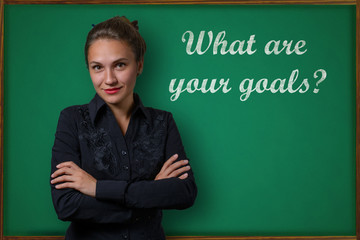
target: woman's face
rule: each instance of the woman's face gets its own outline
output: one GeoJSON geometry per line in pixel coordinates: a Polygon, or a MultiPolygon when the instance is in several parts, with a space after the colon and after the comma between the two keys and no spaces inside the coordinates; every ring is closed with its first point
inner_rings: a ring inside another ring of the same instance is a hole
{"type": "Polygon", "coordinates": [[[133,94],[137,75],[141,73],[143,66],[143,61],[137,62],[134,54],[129,45],[123,41],[104,39],[99,39],[92,43],[88,51],[88,59],[90,76],[92,80],[95,89],[97,93],[107,104],[120,106],[127,103],[132,102],[133,94]]]}

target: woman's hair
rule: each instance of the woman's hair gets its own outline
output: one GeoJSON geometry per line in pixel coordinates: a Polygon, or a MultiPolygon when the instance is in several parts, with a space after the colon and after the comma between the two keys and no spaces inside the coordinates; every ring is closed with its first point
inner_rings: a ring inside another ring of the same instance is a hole
{"type": "Polygon", "coordinates": [[[146,49],[146,45],[144,40],[140,34],[138,30],[138,22],[136,21],[131,22],[124,16],[121,17],[117,16],[95,25],[89,32],[87,38],[85,46],[85,61],[88,68],[88,51],[92,43],[97,40],[102,39],[110,39],[114,40],[125,41],[131,48],[134,54],[137,62],[143,59],[146,49]]]}

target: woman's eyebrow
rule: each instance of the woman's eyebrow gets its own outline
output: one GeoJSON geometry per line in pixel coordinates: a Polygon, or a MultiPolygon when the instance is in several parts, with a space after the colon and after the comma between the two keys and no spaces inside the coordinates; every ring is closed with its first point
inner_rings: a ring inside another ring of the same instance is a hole
{"type": "Polygon", "coordinates": [[[88,64],[102,64],[100,62],[92,61],[88,64]]]}
{"type": "MultiPolygon", "coordinates": [[[[115,63],[121,61],[127,61],[130,59],[123,57],[125,58],[120,58],[113,61],[113,63],[115,63]]],[[[93,61],[89,62],[89,64],[103,64],[101,63],[96,61],[93,61]]]]}
{"type": "Polygon", "coordinates": [[[127,58],[120,58],[116,60],[113,62],[125,61],[123,60],[127,61],[130,59],[127,58]]]}

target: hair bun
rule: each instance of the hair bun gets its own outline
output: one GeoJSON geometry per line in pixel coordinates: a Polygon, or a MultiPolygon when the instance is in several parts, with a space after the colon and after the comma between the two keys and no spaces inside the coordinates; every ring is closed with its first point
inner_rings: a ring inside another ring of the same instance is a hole
{"type": "Polygon", "coordinates": [[[131,21],[131,25],[137,30],[139,30],[138,23],[138,21],[136,20],[132,22],[131,21]]]}

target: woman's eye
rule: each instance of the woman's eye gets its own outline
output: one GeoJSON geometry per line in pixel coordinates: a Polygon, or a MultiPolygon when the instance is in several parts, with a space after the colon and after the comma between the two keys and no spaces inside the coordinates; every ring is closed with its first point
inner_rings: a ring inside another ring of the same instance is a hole
{"type": "Polygon", "coordinates": [[[116,68],[122,68],[126,65],[123,63],[117,63],[116,66],[116,68]]]}
{"type": "Polygon", "coordinates": [[[92,66],[92,69],[97,71],[100,70],[101,70],[101,66],[97,65],[93,65],[95,66],[92,66]]]}

